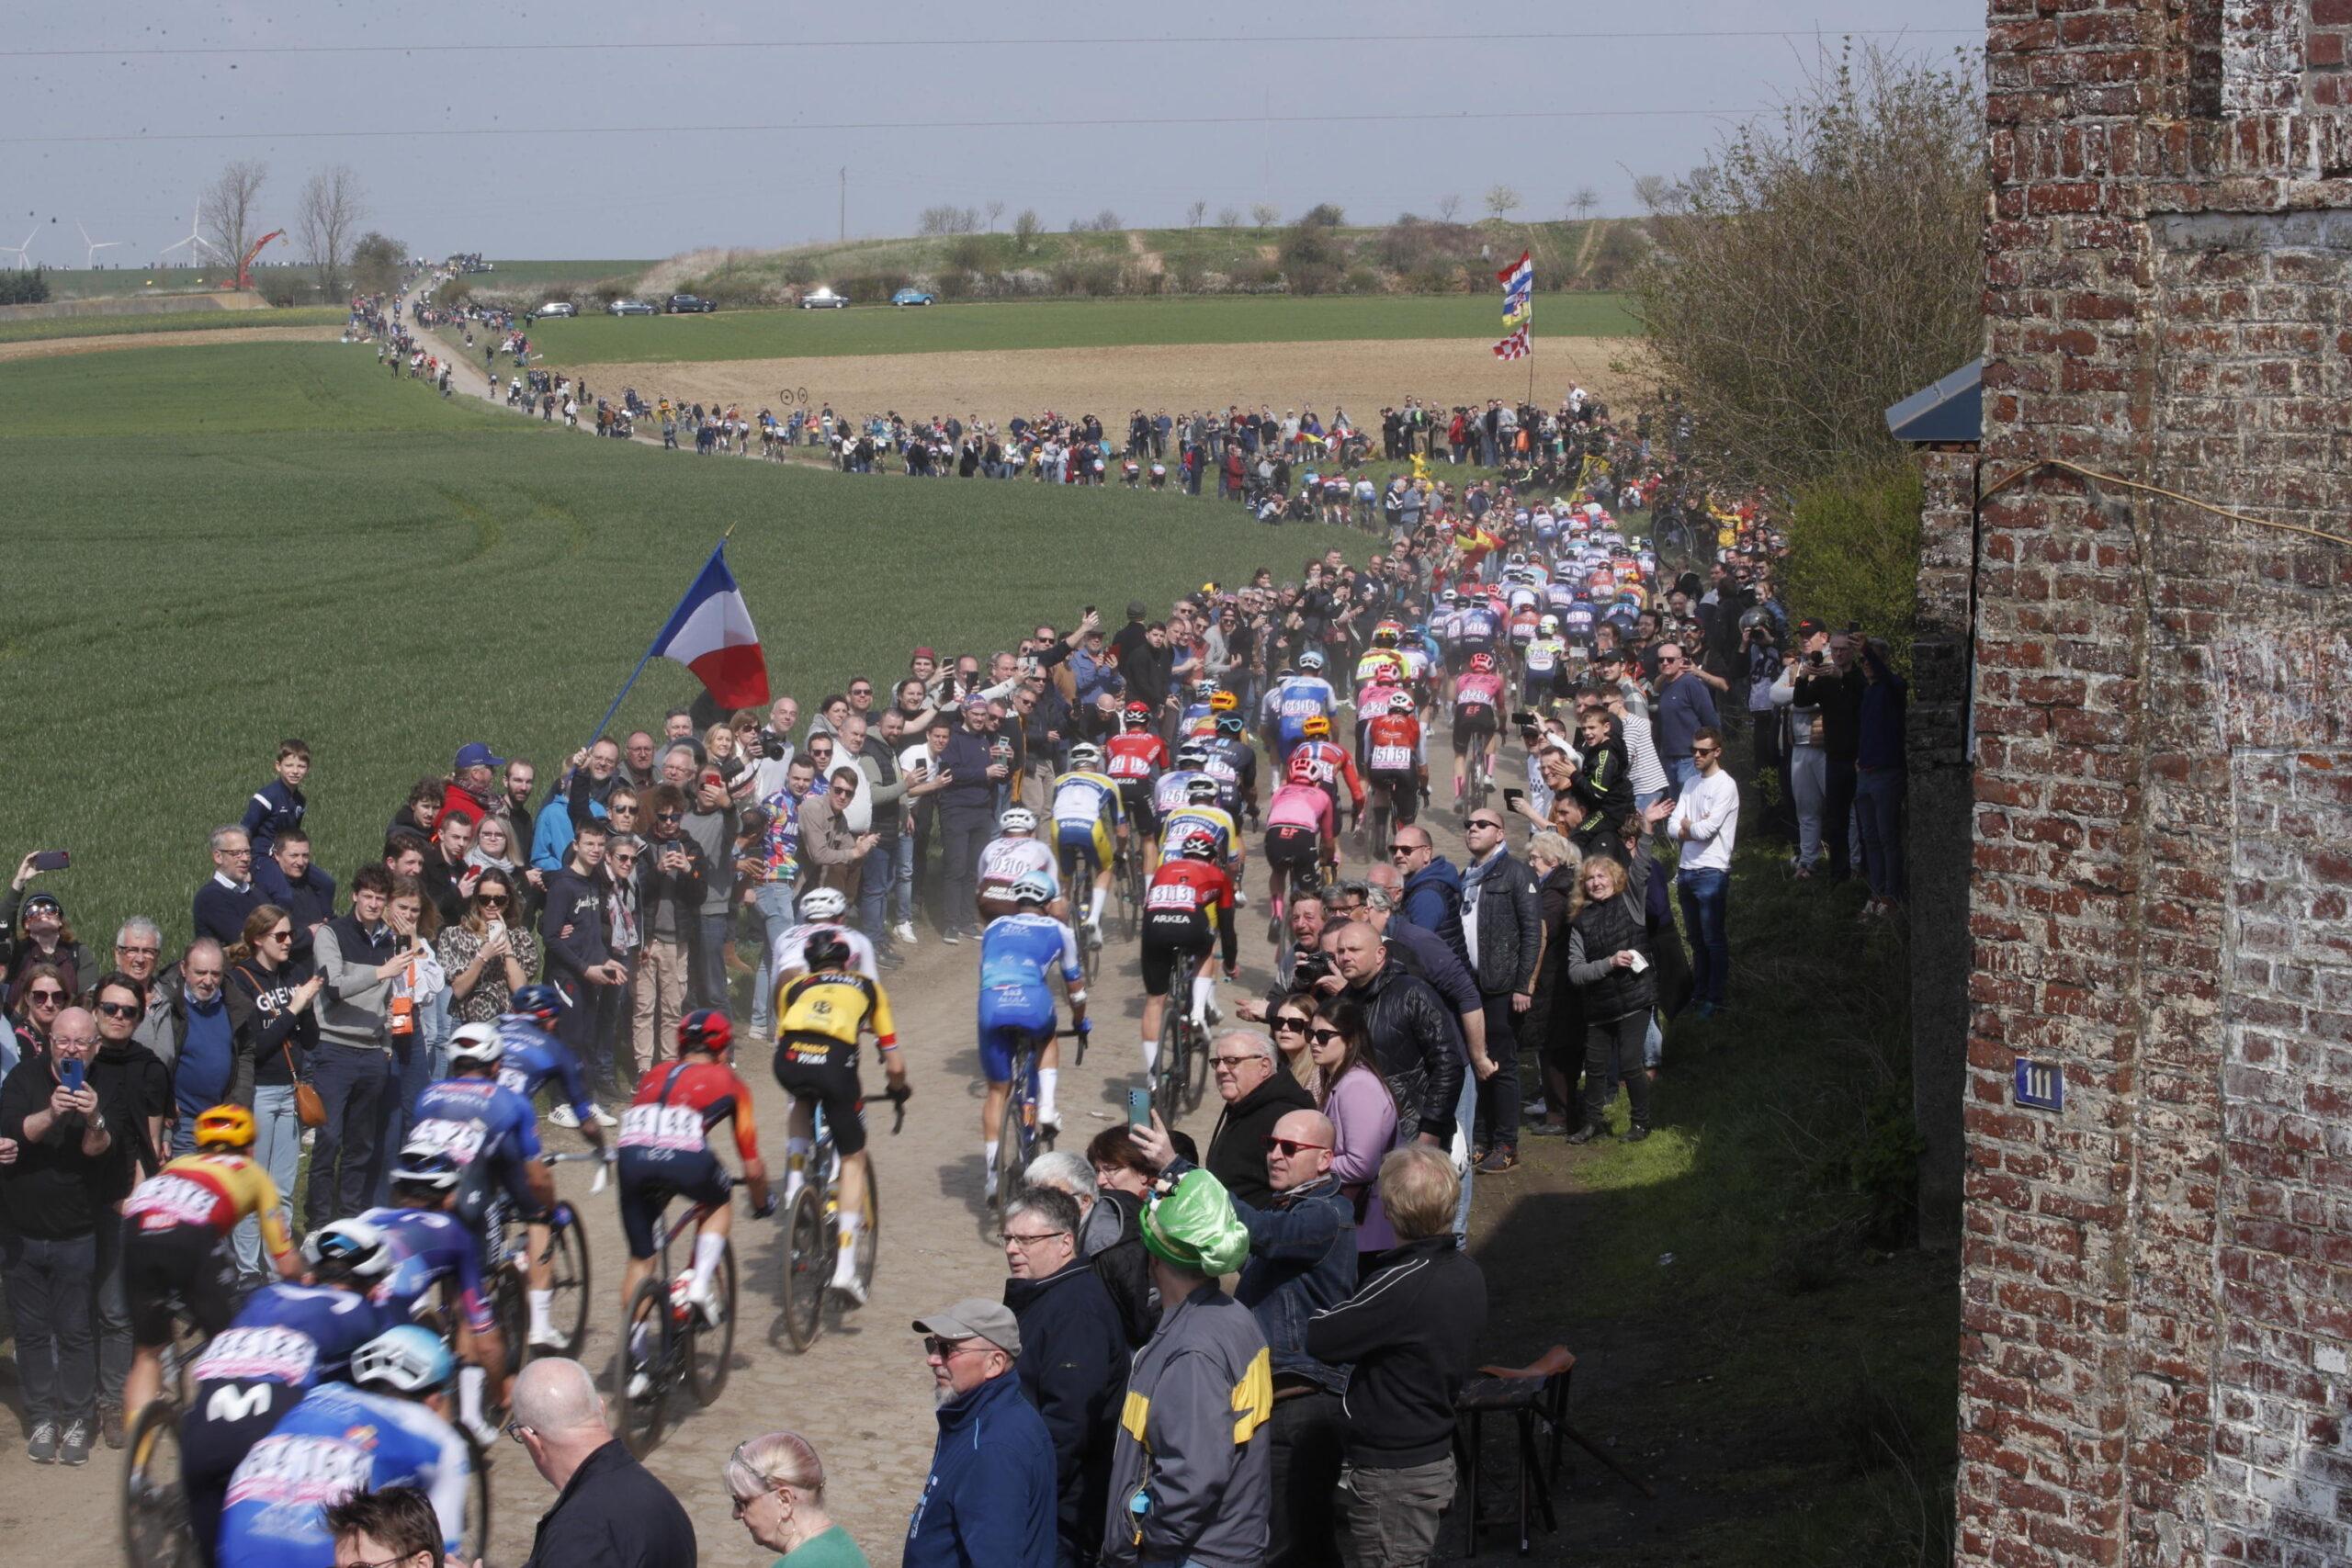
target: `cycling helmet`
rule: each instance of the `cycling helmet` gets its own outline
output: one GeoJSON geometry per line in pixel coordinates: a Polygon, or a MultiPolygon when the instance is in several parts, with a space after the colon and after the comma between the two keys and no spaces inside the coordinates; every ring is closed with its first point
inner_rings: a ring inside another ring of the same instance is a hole
{"type": "Polygon", "coordinates": [[[1312,739],[1327,739],[1331,732],[1331,725],[1327,717],[1317,716],[1306,718],[1300,727],[1303,737],[1312,739]]]}
{"type": "Polygon", "coordinates": [[[1193,685],[1192,694],[1196,701],[1212,702],[1220,690],[1216,681],[1204,679],[1197,682],[1193,685]]]}
{"type": "Polygon", "coordinates": [[[1044,872],[1033,869],[1015,877],[1007,889],[1007,894],[1016,905],[1030,904],[1042,906],[1051,902],[1054,896],[1053,882],[1044,872]]]}
{"type": "Polygon", "coordinates": [[[1091,771],[1099,766],[1102,756],[1100,748],[1091,743],[1082,741],[1071,745],[1068,751],[1070,771],[1091,771]]]}
{"type": "Polygon", "coordinates": [[[1003,832],[1027,834],[1035,832],[1038,825],[1035,814],[1025,807],[1012,807],[1000,817],[1000,828],[1003,832]]]}
{"type": "Polygon", "coordinates": [[[1394,647],[1401,637],[1401,628],[1394,620],[1384,620],[1376,625],[1373,636],[1373,644],[1377,647],[1394,647]]]}
{"type": "Polygon", "coordinates": [[[306,1236],[301,1247],[303,1258],[315,1269],[355,1279],[372,1279],[390,1272],[396,1260],[390,1238],[380,1227],[359,1217],[333,1221],[306,1236]]]}
{"type": "Polygon", "coordinates": [[[707,1051],[714,1055],[723,1055],[731,1045],[731,1025],[725,1012],[711,1009],[698,1009],[686,1013],[680,1021],[675,1033],[680,1053],[695,1049],[707,1051]]]}
{"type": "Polygon", "coordinates": [[[1308,649],[1301,654],[1297,661],[1297,667],[1302,673],[1310,673],[1320,671],[1325,666],[1325,660],[1318,651],[1308,649]]]}
{"type": "Polygon", "coordinates": [[[1245,724],[1239,713],[1227,712],[1218,715],[1216,720],[1216,729],[1220,736],[1238,737],[1243,733],[1245,724]]]}
{"type": "Polygon", "coordinates": [[[814,922],[839,919],[844,916],[847,907],[845,896],[838,889],[820,887],[812,889],[802,896],[797,907],[801,920],[814,922]]]}
{"type": "Polygon", "coordinates": [[[1176,761],[1180,769],[1196,769],[1205,762],[1207,754],[1205,749],[1196,741],[1188,739],[1181,746],[1176,758],[1176,761]]]}
{"type": "Polygon", "coordinates": [[[804,956],[810,972],[844,968],[851,961],[851,949],[845,939],[837,931],[829,929],[816,935],[805,946],[804,956]]]}
{"type": "Polygon", "coordinates": [[[225,1103],[213,1106],[200,1112],[196,1120],[194,1141],[199,1150],[210,1147],[242,1149],[250,1147],[254,1141],[255,1126],[253,1112],[242,1106],[225,1103]]]}
{"type": "Polygon", "coordinates": [[[1211,696],[1209,705],[1213,712],[1225,713],[1237,711],[1239,706],[1239,700],[1237,694],[1229,691],[1220,689],[1211,696]]]}
{"type": "Polygon", "coordinates": [[[413,1394],[428,1392],[447,1381],[454,1365],[449,1352],[432,1332],[415,1324],[402,1324],[367,1342],[351,1354],[351,1380],[359,1386],[381,1385],[401,1393],[413,1394]]]}
{"type": "Polygon", "coordinates": [[[1442,604],[1451,606],[1457,603],[1458,597],[1457,591],[1450,586],[1441,591],[1439,597],[1442,604]]]}
{"type": "Polygon", "coordinates": [[[1304,750],[1294,752],[1287,767],[1288,779],[1293,783],[1314,783],[1315,765],[1314,761],[1304,750]]]}
{"type": "Polygon", "coordinates": [[[1371,682],[1375,685],[1394,685],[1399,681],[1399,671],[1394,663],[1383,663],[1374,670],[1371,682]]]}
{"type": "Polygon", "coordinates": [[[1540,618],[1538,629],[1541,635],[1548,637],[1555,635],[1561,630],[1558,615],[1546,614],[1540,618]]]}
{"type": "Polygon", "coordinates": [[[509,1010],[514,1014],[536,1019],[544,1025],[555,1022],[568,1010],[569,1004],[560,990],[553,985],[542,983],[525,987],[512,994],[509,1010]]]}
{"type": "Polygon", "coordinates": [[[1490,653],[1479,652],[1472,654],[1469,660],[1469,668],[1472,672],[1482,674],[1492,674],[1495,669],[1495,659],[1490,653]]]}
{"type": "Polygon", "coordinates": [[[402,1146],[390,1180],[396,1190],[403,1187],[442,1194],[455,1189],[461,1178],[461,1168],[448,1150],[435,1143],[413,1141],[402,1146]]]}
{"type": "Polygon", "coordinates": [[[481,1022],[461,1024],[454,1031],[447,1047],[447,1057],[453,1066],[466,1065],[493,1066],[503,1056],[505,1046],[494,1025],[481,1022]]]}
{"type": "Polygon", "coordinates": [[[1150,724],[1153,715],[1148,705],[1139,702],[1130,702],[1124,709],[1122,722],[1126,729],[1135,729],[1146,728],[1150,724]]]}
{"type": "Polygon", "coordinates": [[[1180,847],[1180,854],[1182,858],[1205,861],[1214,860],[1217,853],[1216,839],[1207,830],[1194,830],[1186,835],[1180,847]]]}
{"type": "Polygon", "coordinates": [[[1186,797],[1189,803],[1199,804],[1214,803],[1218,797],[1220,791],[1216,780],[1204,776],[1188,780],[1186,786],[1186,797]]]}
{"type": "Polygon", "coordinates": [[[1415,712],[1415,705],[1412,697],[1408,692],[1398,690],[1388,698],[1390,714],[1409,716],[1415,712]]]}

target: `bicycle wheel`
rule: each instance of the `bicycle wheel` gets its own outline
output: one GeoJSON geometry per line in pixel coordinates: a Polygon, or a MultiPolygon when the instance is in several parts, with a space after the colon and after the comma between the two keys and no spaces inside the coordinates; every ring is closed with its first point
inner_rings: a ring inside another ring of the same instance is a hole
{"type": "Polygon", "coordinates": [[[502,1262],[491,1281],[492,1313],[503,1343],[503,1373],[508,1379],[519,1372],[523,1361],[528,1328],[527,1305],[521,1257],[502,1262]]]}
{"type": "Polygon", "coordinates": [[[994,1175],[995,1202],[1001,1206],[1018,1184],[1035,1142],[1035,1127],[1030,1116],[1034,1111],[1034,1058],[1024,1054],[1017,1068],[1013,1083],[1016,1091],[1009,1094],[1000,1128],[994,1175]]]}
{"type": "Polygon", "coordinates": [[[786,1244],[782,1282],[782,1311],[786,1334],[796,1351],[805,1351],[820,1334],[822,1298],[831,1272],[832,1241],[828,1237],[821,1192],[814,1176],[798,1190],[785,1218],[786,1244]]]}
{"type": "Polygon", "coordinates": [[[461,1524],[459,1562],[481,1562],[488,1550],[491,1530],[490,1452],[468,1441],[472,1464],[461,1524]]]}
{"type": "Polygon", "coordinates": [[[865,1167],[865,1192],[864,1221],[856,1250],[856,1272],[861,1282],[870,1292],[878,1256],[878,1189],[873,1158],[869,1156],[865,1167]]]}
{"type": "Polygon", "coordinates": [[[200,1558],[189,1526],[187,1496],[182,1478],[177,1405],[170,1399],[156,1399],[144,1408],[129,1438],[121,1517],[125,1556],[133,1568],[195,1568],[200,1558]]]}
{"type": "Polygon", "coordinates": [[[704,1320],[699,1311],[690,1314],[684,1329],[684,1363],[687,1384],[700,1405],[712,1405],[724,1389],[730,1372],[737,1314],[737,1283],[735,1254],[730,1243],[721,1253],[721,1280],[722,1320],[715,1325],[704,1320]]]}
{"type": "Polygon", "coordinates": [[[1183,1001],[1172,996],[1168,1002],[1155,1059],[1152,1088],[1152,1104],[1165,1125],[1173,1128],[1182,1115],[1183,1038],[1187,1026],[1183,1001]]]}
{"type": "Polygon", "coordinates": [[[1210,1076],[1208,1039],[1204,1028],[1191,1020],[1188,1014],[1183,1037],[1186,1057],[1183,1066],[1185,1109],[1189,1111],[1198,1109],[1204,1100],[1210,1076]]]}
{"type": "Polygon", "coordinates": [[[576,1359],[584,1346],[593,1274],[589,1247],[582,1225],[568,1207],[559,1213],[560,1224],[552,1231],[548,1260],[551,1269],[549,1321],[566,1339],[563,1355],[576,1359]]]}
{"type": "Polygon", "coordinates": [[[668,1319],[668,1282],[658,1275],[643,1280],[628,1302],[614,1356],[610,1397],[620,1435],[631,1454],[642,1458],[658,1441],[663,1424],[667,1376],[668,1341],[672,1331],[668,1319]],[[646,1382],[642,1393],[632,1398],[631,1382],[641,1372],[646,1382]],[[645,1337],[641,1356],[631,1348],[641,1326],[645,1337]]]}

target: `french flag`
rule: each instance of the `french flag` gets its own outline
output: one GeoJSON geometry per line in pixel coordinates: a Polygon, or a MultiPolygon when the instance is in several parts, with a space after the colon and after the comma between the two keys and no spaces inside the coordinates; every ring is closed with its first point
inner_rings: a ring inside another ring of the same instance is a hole
{"type": "Polygon", "coordinates": [[[697,676],[717,704],[725,708],[765,706],[771,698],[762,647],[743,597],[724,559],[723,541],[714,551],[653,643],[653,654],[683,664],[697,676]]]}

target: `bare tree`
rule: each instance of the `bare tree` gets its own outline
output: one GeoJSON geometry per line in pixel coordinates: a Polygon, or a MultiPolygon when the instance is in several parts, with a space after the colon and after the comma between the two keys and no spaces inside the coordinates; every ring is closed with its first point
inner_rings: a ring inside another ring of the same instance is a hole
{"type": "Polygon", "coordinates": [[[1269,203],[1259,203],[1253,205],[1250,210],[1255,226],[1261,229],[1270,228],[1279,220],[1281,215],[1279,207],[1269,203]]]}
{"type": "Polygon", "coordinates": [[[1635,201],[1645,210],[1653,214],[1663,214],[1671,207],[1673,200],[1673,184],[1664,175],[1653,173],[1640,175],[1634,179],[1632,189],[1635,201]]]}
{"type": "Polygon", "coordinates": [[[1042,231],[1042,221],[1034,209],[1024,209],[1015,217],[1013,230],[1017,251],[1025,254],[1034,248],[1036,238],[1042,231]]]}
{"type": "Polygon", "coordinates": [[[986,213],[989,231],[993,233],[1006,206],[1002,199],[992,199],[987,203],[986,213]]]}
{"type": "Polygon", "coordinates": [[[1114,210],[1106,208],[1098,211],[1092,221],[1093,228],[1098,231],[1107,233],[1119,231],[1125,229],[1124,221],[1114,210]]]}
{"type": "Polygon", "coordinates": [[[358,175],[350,165],[338,164],[312,173],[300,195],[296,221],[297,238],[317,271],[322,294],[331,300],[341,294],[356,230],[367,217],[366,201],[358,175]]]}
{"type": "Polygon", "coordinates": [[[966,234],[977,231],[980,220],[978,209],[944,205],[924,209],[919,217],[919,233],[924,236],[940,236],[966,234]]]}
{"type": "Polygon", "coordinates": [[[207,239],[229,267],[236,267],[261,230],[258,207],[267,171],[266,164],[241,159],[227,164],[200,200],[200,223],[207,239]]]}
{"type": "Polygon", "coordinates": [[[1437,211],[1442,220],[1449,224],[1454,222],[1462,205],[1462,197],[1456,193],[1446,193],[1440,197],[1437,204],[1437,211]]]}
{"type": "Polygon", "coordinates": [[[1589,220],[1599,202],[1598,193],[1590,186],[1581,186],[1569,197],[1568,205],[1579,220],[1589,220]]]}
{"type": "Polygon", "coordinates": [[[1220,209],[1216,216],[1217,224],[1221,229],[1230,230],[1238,226],[1242,215],[1238,209],[1229,205],[1220,209]]]}
{"type": "Polygon", "coordinates": [[[1487,190],[1484,197],[1485,206],[1490,217],[1501,220],[1521,205],[1521,197],[1516,190],[1507,185],[1498,184],[1487,190]]]}
{"type": "Polygon", "coordinates": [[[1187,226],[1191,228],[1200,228],[1207,211],[1207,202],[1203,199],[1195,199],[1187,206],[1186,212],[1187,226]]]}

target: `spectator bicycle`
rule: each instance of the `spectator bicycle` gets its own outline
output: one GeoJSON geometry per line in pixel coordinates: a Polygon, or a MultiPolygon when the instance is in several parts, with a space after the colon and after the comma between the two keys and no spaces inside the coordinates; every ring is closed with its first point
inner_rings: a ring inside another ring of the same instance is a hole
{"type": "MultiPolygon", "coordinates": [[[[839,1257],[841,1156],[820,1102],[812,1108],[812,1143],[803,1180],[784,1215],[786,1244],[782,1288],[782,1315],[786,1332],[796,1351],[805,1351],[820,1333],[824,1302],[839,1257]]],[[[863,1196],[863,1223],[857,1241],[857,1272],[861,1284],[870,1289],[878,1251],[878,1185],[871,1157],[865,1161],[865,1190],[863,1196]]],[[[906,1091],[888,1091],[894,1107],[893,1134],[904,1125],[906,1091]]]]}
{"type": "Polygon", "coordinates": [[[656,1219],[653,1233],[661,1266],[640,1284],[627,1304],[613,1362],[611,1401],[621,1437],[631,1454],[641,1457],[657,1444],[668,1420],[670,1403],[683,1389],[705,1408],[715,1403],[726,1385],[730,1370],[737,1302],[737,1262],[730,1237],[719,1257],[719,1320],[714,1324],[689,1298],[687,1272],[671,1269],[670,1244],[680,1235],[695,1233],[717,1205],[698,1202],[673,1227],[665,1217],[656,1219]]]}

